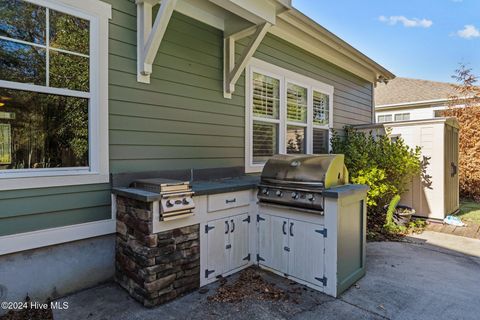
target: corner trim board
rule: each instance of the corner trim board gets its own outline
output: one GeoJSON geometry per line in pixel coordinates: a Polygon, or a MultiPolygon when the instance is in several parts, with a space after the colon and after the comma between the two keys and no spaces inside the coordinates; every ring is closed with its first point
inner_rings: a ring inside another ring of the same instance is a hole
{"type": "Polygon", "coordinates": [[[136,0],[137,10],[137,82],[150,83],[150,77],[153,68],[152,65],[164,36],[171,17],[176,6],[177,0],[163,0],[152,27],[152,11],[154,4],[161,2],[158,0],[136,0]]]}
{"type": "Polygon", "coordinates": [[[116,233],[116,218],[111,219],[91,222],[62,227],[46,229],[23,233],[4,236],[0,237],[0,255],[2,255],[59,244],[74,241],[100,236],[116,233]]]}

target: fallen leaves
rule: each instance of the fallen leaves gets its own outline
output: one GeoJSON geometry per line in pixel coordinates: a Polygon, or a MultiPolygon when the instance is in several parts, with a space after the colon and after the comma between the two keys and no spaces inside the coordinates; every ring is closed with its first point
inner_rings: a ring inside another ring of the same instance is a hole
{"type": "MultiPolygon", "coordinates": [[[[261,274],[254,268],[248,268],[240,273],[239,277],[231,284],[227,284],[227,279],[222,277],[220,280],[220,285],[217,289],[215,294],[208,297],[208,300],[212,302],[219,302],[236,303],[247,299],[267,301],[283,301],[290,300],[294,303],[298,303],[298,296],[302,294],[302,290],[298,287],[288,290],[284,290],[269,282],[262,278],[261,274]]],[[[291,285],[296,284],[295,282],[289,284],[291,285]]]]}

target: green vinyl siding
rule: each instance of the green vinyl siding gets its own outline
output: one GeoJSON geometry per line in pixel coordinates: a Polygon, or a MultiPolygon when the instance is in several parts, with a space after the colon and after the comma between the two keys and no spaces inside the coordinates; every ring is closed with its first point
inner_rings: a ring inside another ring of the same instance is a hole
{"type": "Polygon", "coordinates": [[[93,185],[89,185],[62,187],[4,191],[0,192],[0,236],[76,224],[109,219],[111,215],[110,202],[110,186],[107,184],[97,184],[93,185]]]}
{"type": "Polygon", "coordinates": [[[131,1],[110,1],[113,7],[113,18],[110,25],[110,73],[110,168],[113,173],[124,172],[196,168],[244,166],[244,133],[245,119],[244,76],[239,81],[239,85],[232,99],[224,99],[223,94],[223,32],[177,13],[173,15],[154,63],[150,84],[137,83],[136,67],[136,7],[131,1]]]}
{"type": "MultiPolygon", "coordinates": [[[[244,166],[245,116],[245,78],[243,73],[239,79],[232,99],[224,99],[223,94],[223,32],[214,28],[175,12],[170,22],[153,66],[150,84],[139,83],[136,79],[136,6],[133,0],[107,0],[112,6],[112,16],[109,29],[109,131],[110,172],[114,173],[157,170],[244,166]]],[[[101,220],[110,218],[110,186],[106,184],[5,191],[0,193],[0,236],[36,230],[101,220]]],[[[272,35],[267,35],[255,54],[257,58],[334,86],[334,125],[338,130],[347,124],[371,123],[372,111],[372,84],[272,35]]],[[[241,52],[249,39],[237,42],[237,51],[241,52]]]]}

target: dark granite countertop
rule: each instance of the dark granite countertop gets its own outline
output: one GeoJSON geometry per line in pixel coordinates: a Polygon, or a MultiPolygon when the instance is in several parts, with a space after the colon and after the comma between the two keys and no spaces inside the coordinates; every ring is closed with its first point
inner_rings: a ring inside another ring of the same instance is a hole
{"type": "Polygon", "coordinates": [[[193,181],[192,188],[196,195],[202,195],[222,193],[229,192],[245,190],[256,188],[260,181],[260,175],[245,175],[243,176],[213,180],[201,181],[193,181]]]}
{"type": "MultiPolygon", "coordinates": [[[[235,177],[217,179],[193,181],[191,185],[196,196],[197,196],[230,192],[253,189],[256,188],[260,181],[260,175],[244,175],[235,177]]],[[[157,193],[150,192],[132,188],[124,187],[116,187],[111,190],[114,194],[141,201],[150,202],[156,201],[161,199],[161,196],[157,193]]],[[[324,191],[324,196],[328,198],[340,198],[357,192],[360,190],[368,191],[368,187],[364,185],[359,185],[349,184],[328,189],[324,191]]]]}
{"type": "Polygon", "coordinates": [[[352,184],[346,184],[348,185],[344,185],[327,189],[323,192],[324,197],[329,198],[341,198],[355,193],[361,191],[367,192],[370,188],[366,185],[352,184]]]}
{"type": "MultiPolygon", "coordinates": [[[[195,193],[196,196],[230,192],[253,189],[256,188],[260,180],[260,175],[244,175],[242,176],[209,180],[192,181],[192,189],[195,193]]],[[[111,190],[114,194],[137,200],[148,202],[158,201],[161,198],[159,194],[132,188],[124,187],[116,187],[111,190]]]]}

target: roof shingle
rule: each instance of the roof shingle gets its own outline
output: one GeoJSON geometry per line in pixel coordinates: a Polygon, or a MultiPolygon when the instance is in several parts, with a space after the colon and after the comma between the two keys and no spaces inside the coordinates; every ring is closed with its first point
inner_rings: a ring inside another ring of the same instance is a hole
{"type": "Polygon", "coordinates": [[[402,78],[398,77],[388,82],[388,84],[378,84],[375,90],[375,104],[376,106],[416,102],[441,99],[446,99],[456,92],[453,87],[453,84],[449,83],[407,78],[402,78]]]}

